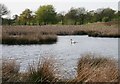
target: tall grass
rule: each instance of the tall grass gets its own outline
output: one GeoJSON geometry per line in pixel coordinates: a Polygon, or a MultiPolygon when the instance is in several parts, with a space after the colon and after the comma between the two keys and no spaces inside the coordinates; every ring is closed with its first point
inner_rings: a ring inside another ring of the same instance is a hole
{"type": "Polygon", "coordinates": [[[48,34],[53,35],[51,34],[60,35],[73,35],[77,34],[75,35],[89,34],[89,35],[94,32],[95,32],[101,35],[106,36],[104,35],[108,36],[110,35],[119,36],[118,30],[118,26],[113,24],[109,25],[105,25],[108,23],[89,23],[91,24],[81,25],[53,25],[37,26],[3,26],[2,31],[4,36],[4,34],[6,34],[11,36],[13,35],[17,36],[15,35],[30,35],[34,34],[43,35],[50,35],[48,34]]]}
{"type": "Polygon", "coordinates": [[[19,73],[20,65],[14,60],[3,60],[2,67],[2,80],[3,84],[5,82],[19,82],[19,73]]]}
{"type": "Polygon", "coordinates": [[[53,60],[49,58],[49,59],[46,58],[44,59],[37,64],[37,67],[35,64],[31,65],[29,65],[28,72],[28,81],[33,82],[45,82],[49,83],[53,82],[57,82],[58,78],[56,76],[56,70],[57,70],[54,65],[53,60]]]}
{"type": "Polygon", "coordinates": [[[84,82],[82,81],[87,82],[118,82],[118,63],[116,61],[109,58],[107,58],[99,56],[95,56],[91,54],[88,54],[84,55],[79,59],[77,67],[77,76],[76,78],[77,82],[84,82]]]}
{"type": "Polygon", "coordinates": [[[19,63],[14,60],[3,60],[2,67],[2,81],[3,83],[10,82],[14,82],[12,83],[17,82],[24,82],[33,83],[35,82],[46,83],[48,84],[52,82],[57,82],[58,80],[58,79],[56,75],[57,71],[56,67],[54,65],[54,60],[49,58],[50,59],[46,58],[44,59],[43,59],[36,64],[34,63],[29,65],[27,71],[24,72],[20,72],[20,68],[19,63]]]}
{"type": "MultiPolygon", "coordinates": [[[[76,77],[72,79],[61,79],[58,75],[57,77],[58,72],[58,68],[55,67],[55,64],[53,59],[43,59],[37,63],[33,62],[33,64],[29,64],[27,71],[23,72],[20,72],[20,67],[18,63],[14,60],[3,60],[2,73],[3,73],[2,78],[3,83],[10,82],[16,82],[37,83],[54,84],[58,83],[71,84],[69,83],[74,84],[79,83],[81,84],[85,82],[112,82],[118,82],[119,75],[118,72],[118,63],[114,60],[108,58],[95,56],[91,54],[84,54],[79,60],[78,58],[77,71],[76,77]]],[[[62,75],[64,74],[59,74],[62,75]]]]}

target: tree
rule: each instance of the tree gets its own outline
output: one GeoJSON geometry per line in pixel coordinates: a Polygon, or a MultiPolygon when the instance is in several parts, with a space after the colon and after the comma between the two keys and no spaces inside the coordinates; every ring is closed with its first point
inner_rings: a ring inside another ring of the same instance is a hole
{"type": "Polygon", "coordinates": [[[71,8],[69,12],[65,15],[66,19],[69,19],[73,21],[74,23],[74,25],[76,25],[78,21],[79,24],[83,24],[84,22],[86,12],[85,8],[71,8]]]}
{"type": "Polygon", "coordinates": [[[102,12],[101,14],[103,20],[103,18],[107,20],[105,21],[110,21],[114,18],[115,12],[115,11],[110,8],[105,8],[102,12]]]}
{"type": "Polygon", "coordinates": [[[95,12],[94,17],[94,21],[97,22],[101,22],[102,21],[102,17],[104,16],[101,15],[103,10],[105,9],[103,8],[98,8],[95,12]]]}
{"type": "Polygon", "coordinates": [[[86,24],[87,23],[91,23],[94,22],[94,14],[95,14],[94,10],[92,10],[88,12],[87,13],[84,20],[86,24]]]}
{"type": "Polygon", "coordinates": [[[0,4],[0,25],[3,24],[4,21],[5,23],[9,20],[6,19],[5,21],[2,17],[3,15],[7,15],[9,12],[7,8],[4,4],[0,4]],[[2,21],[3,21],[3,22],[2,23],[2,21]]]}
{"type": "Polygon", "coordinates": [[[118,10],[115,14],[114,20],[115,20],[120,22],[120,11],[118,10]]]}
{"type": "Polygon", "coordinates": [[[12,24],[17,25],[15,24],[19,24],[18,21],[18,15],[16,14],[12,16],[13,20],[12,18],[12,24]]]}
{"type": "Polygon", "coordinates": [[[57,22],[61,23],[63,26],[64,22],[64,15],[62,13],[58,13],[57,16],[57,22]]]}
{"type": "Polygon", "coordinates": [[[85,21],[85,17],[87,13],[86,9],[81,7],[82,8],[78,8],[77,10],[77,14],[79,19],[79,24],[84,24],[85,21]]]}
{"type": "Polygon", "coordinates": [[[36,12],[36,18],[38,23],[41,24],[52,24],[56,23],[56,19],[57,21],[56,17],[56,13],[54,7],[51,5],[42,5],[44,6],[40,6],[36,12]]]}
{"type": "Polygon", "coordinates": [[[77,10],[78,9],[72,8],[70,10],[65,16],[68,21],[70,21],[75,25],[77,22],[78,17],[77,10]]]}
{"type": "Polygon", "coordinates": [[[26,24],[30,24],[30,22],[32,18],[32,11],[30,9],[26,9],[21,13],[23,14],[20,14],[18,21],[23,24],[26,25],[26,24]]]}
{"type": "Polygon", "coordinates": [[[112,20],[113,19],[115,14],[115,10],[113,10],[110,8],[99,8],[98,10],[97,8],[95,15],[96,21],[101,21],[99,22],[103,21],[107,21],[107,22],[112,20]]]}
{"type": "Polygon", "coordinates": [[[4,15],[8,14],[9,12],[7,8],[4,4],[0,4],[0,18],[4,15]]]}

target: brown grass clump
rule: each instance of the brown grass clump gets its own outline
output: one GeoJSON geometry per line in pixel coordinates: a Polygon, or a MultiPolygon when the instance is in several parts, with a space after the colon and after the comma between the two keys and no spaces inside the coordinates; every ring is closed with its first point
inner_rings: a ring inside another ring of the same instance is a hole
{"type": "Polygon", "coordinates": [[[88,54],[87,55],[83,55],[79,60],[77,67],[77,74],[76,81],[79,82],[117,82],[118,80],[118,67],[116,62],[115,61],[108,58],[102,57],[95,57],[94,55],[88,54]]]}
{"type": "Polygon", "coordinates": [[[53,61],[55,60],[53,60],[49,58],[50,59],[46,58],[41,61],[36,65],[34,63],[31,65],[29,65],[27,75],[28,73],[27,81],[32,82],[42,82],[40,83],[44,82],[43,83],[45,82],[50,83],[59,81],[58,80],[58,79],[56,75],[56,71],[57,69],[55,67],[53,61]]]}
{"type": "Polygon", "coordinates": [[[3,60],[2,65],[2,82],[18,82],[19,80],[19,73],[20,65],[14,60],[3,60]]]}
{"type": "Polygon", "coordinates": [[[48,84],[53,82],[57,82],[59,78],[58,78],[56,74],[57,74],[57,70],[55,66],[54,65],[54,60],[49,58],[45,58],[43,59],[38,63],[37,64],[35,63],[29,65],[28,67],[28,71],[22,72],[18,71],[20,70],[20,65],[14,60],[3,60],[2,65],[2,83],[6,83],[13,82],[11,83],[19,82],[23,82],[21,83],[25,82],[28,83],[26,82],[30,83],[35,82],[46,83],[48,84]]]}

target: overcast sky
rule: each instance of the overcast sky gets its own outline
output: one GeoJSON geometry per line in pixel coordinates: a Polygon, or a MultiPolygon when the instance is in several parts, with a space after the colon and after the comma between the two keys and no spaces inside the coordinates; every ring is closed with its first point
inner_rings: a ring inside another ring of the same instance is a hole
{"type": "Polygon", "coordinates": [[[88,10],[96,10],[98,8],[104,8],[109,7],[116,10],[118,9],[118,1],[120,0],[104,0],[106,1],[98,0],[18,0],[20,1],[16,0],[0,0],[0,3],[5,4],[11,12],[11,15],[18,14],[19,14],[24,10],[27,8],[31,9],[33,11],[37,10],[37,8],[41,5],[50,4],[54,6],[57,12],[61,12],[63,11],[67,12],[71,7],[76,7],[74,8],[80,7],[84,7],[88,10]]]}

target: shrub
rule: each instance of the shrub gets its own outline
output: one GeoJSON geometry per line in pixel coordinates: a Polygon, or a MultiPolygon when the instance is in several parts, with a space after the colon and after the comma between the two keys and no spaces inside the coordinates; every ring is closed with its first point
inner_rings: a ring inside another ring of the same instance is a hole
{"type": "Polygon", "coordinates": [[[101,20],[104,22],[106,22],[110,21],[109,18],[110,17],[105,17],[101,20]]]}

